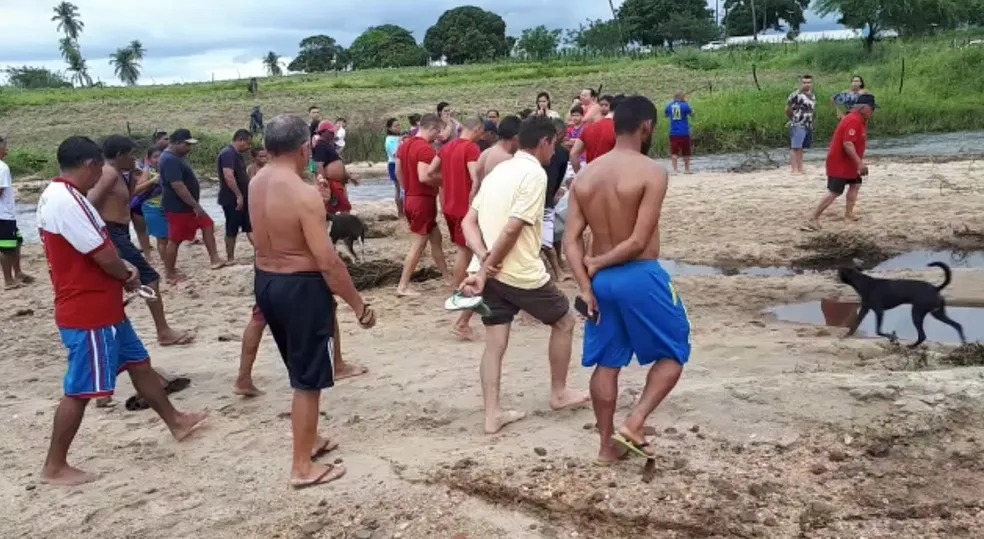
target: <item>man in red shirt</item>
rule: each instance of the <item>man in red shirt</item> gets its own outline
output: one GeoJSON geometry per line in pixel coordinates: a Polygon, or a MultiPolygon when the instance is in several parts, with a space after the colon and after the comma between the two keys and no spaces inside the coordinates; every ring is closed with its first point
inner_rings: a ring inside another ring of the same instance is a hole
{"type": "Polygon", "coordinates": [[[605,117],[584,127],[579,138],[575,141],[570,153],[570,162],[574,172],[578,173],[582,167],[581,154],[585,155],[585,163],[589,163],[612,150],[615,146],[616,138],[614,124],[614,112],[618,104],[625,97],[620,95],[610,100],[611,104],[609,111],[605,117]]]}
{"type": "Polygon", "coordinates": [[[404,213],[413,237],[411,247],[405,259],[401,278],[397,290],[398,296],[415,296],[419,294],[409,288],[410,279],[419,262],[424,247],[430,242],[432,256],[439,271],[446,277],[448,271],[442,248],[442,238],[436,222],[437,214],[437,198],[441,180],[440,175],[430,175],[430,164],[437,155],[432,145],[444,128],[444,122],[436,114],[426,114],[420,120],[416,135],[403,142],[397,151],[396,158],[397,178],[405,193],[404,204],[404,213]]]}
{"type": "Polygon", "coordinates": [[[863,159],[866,150],[867,132],[867,123],[877,106],[873,94],[863,94],[858,97],[851,112],[840,121],[832,139],[826,160],[827,186],[828,191],[811,217],[804,230],[814,231],[820,229],[819,217],[847,189],[845,220],[856,222],[859,218],[854,211],[863,177],[868,175],[868,168],[863,159]]]}
{"type": "Polygon", "coordinates": [[[62,176],[53,180],[40,196],[36,216],[55,294],[55,321],[68,352],[68,369],[63,383],[64,395],[56,411],[52,439],[41,475],[41,482],[66,486],[80,485],[95,480],[96,476],[70,466],[67,462],[68,450],[80,426],[88,400],[111,396],[115,389],[117,373],[126,370],[139,393],[160,416],[178,441],[185,439],[206,417],[206,413],[180,413],[172,406],[157,375],[151,367],[148,353],[125,315],[123,299],[124,290],[135,290],[140,284],[138,271],[119,257],[99,214],[85,196],[102,177],[104,161],[99,147],[90,139],[83,137],[69,137],[58,147],[57,155],[62,176]]]}
{"type": "MultiPolygon", "coordinates": [[[[451,239],[457,247],[457,254],[452,272],[452,286],[456,288],[465,279],[467,267],[473,255],[467,246],[462,227],[462,223],[469,210],[472,196],[473,186],[478,180],[478,162],[482,152],[477,142],[484,134],[484,122],[478,117],[466,119],[462,124],[463,129],[460,137],[442,146],[436,158],[432,161],[428,172],[431,177],[441,176],[442,208],[451,239]]],[[[469,325],[472,311],[464,310],[453,328],[454,333],[463,340],[471,340],[473,336],[469,325]]]]}

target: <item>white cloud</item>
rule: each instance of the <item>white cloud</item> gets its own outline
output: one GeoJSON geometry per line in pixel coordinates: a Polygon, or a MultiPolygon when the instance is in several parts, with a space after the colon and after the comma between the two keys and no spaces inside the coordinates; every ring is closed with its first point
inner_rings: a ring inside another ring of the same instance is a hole
{"type": "MultiPolygon", "coordinates": [[[[387,0],[348,0],[343,10],[337,2],[321,3],[305,0],[172,0],[164,4],[143,0],[124,2],[117,0],[75,0],[85,25],[80,44],[93,78],[108,84],[119,83],[107,59],[111,52],[137,38],[147,49],[140,84],[154,84],[242,78],[266,74],[260,58],[271,49],[287,59],[295,54],[299,40],[314,34],[328,34],[346,46],[369,26],[390,23],[407,27],[421,42],[426,31],[445,10],[464,4],[476,5],[499,13],[506,22],[509,34],[516,35],[524,28],[541,24],[554,28],[570,28],[588,19],[611,17],[608,3],[601,0],[426,0],[419,1],[387,0]]],[[[62,37],[51,18],[55,0],[0,0],[0,66],[36,65],[56,70],[65,69],[58,50],[58,40],[62,37]]]]}

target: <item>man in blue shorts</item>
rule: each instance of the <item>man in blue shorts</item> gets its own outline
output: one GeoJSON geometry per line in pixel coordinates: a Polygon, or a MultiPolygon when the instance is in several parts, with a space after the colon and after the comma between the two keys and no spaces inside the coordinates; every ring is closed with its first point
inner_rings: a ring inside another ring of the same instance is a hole
{"type": "Polygon", "coordinates": [[[70,466],[67,461],[69,448],[79,428],[89,400],[111,396],[114,392],[118,373],[127,370],[136,389],[160,416],[178,442],[185,439],[206,419],[206,413],[180,413],[173,407],[150,364],[149,355],[126,316],[123,301],[124,289],[132,291],[139,286],[139,271],[119,257],[103,220],[85,196],[103,176],[103,157],[99,147],[87,137],[69,137],[59,147],[56,155],[62,174],[50,183],[39,199],[36,217],[55,293],[55,321],[68,354],[67,372],[63,382],[64,394],[55,413],[52,439],[41,475],[41,482],[55,485],[74,486],[94,481],[98,477],[70,466]]]}
{"type": "Polygon", "coordinates": [[[590,382],[591,397],[602,442],[597,464],[610,465],[630,451],[651,458],[657,454],[644,437],[643,427],[648,417],[675,386],[690,355],[690,325],[686,310],[669,277],[658,261],[660,250],[659,218],[667,187],[667,171],[647,156],[656,124],[657,110],[648,98],[632,95],[615,109],[614,121],[617,140],[615,148],[584,168],[572,186],[564,240],[564,247],[590,318],[586,325],[582,364],[595,369],[590,382]],[[629,365],[634,355],[643,366],[650,366],[646,384],[641,397],[621,427],[616,432],[614,422],[620,370],[629,365]],[[592,232],[591,253],[585,256],[582,234],[588,227],[592,232]]]}
{"type": "Polygon", "coordinates": [[[812,146],[814,118],[817,98],[813,92],[813,79],[811,75],[803,75],[800,79],[800,88],[788,96],[786,110],[790,132],[791,146],[791,169],[794,174],[804,174],[804,151],[812,146]]]}

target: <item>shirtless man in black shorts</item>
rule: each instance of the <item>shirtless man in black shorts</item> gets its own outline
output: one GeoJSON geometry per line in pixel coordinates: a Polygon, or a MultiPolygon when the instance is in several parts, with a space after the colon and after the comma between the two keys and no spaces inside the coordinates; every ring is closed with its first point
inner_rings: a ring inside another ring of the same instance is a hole
{"type": "Polygon", "coordinates": [[[353,309],[361,327],[368,329],[375,325],[375,313],[356,291],[345,264],[338,256],[329,238],[323,202],[318,189],[303,182],[311,155],[309,129],[302,118],[281,114],[270,121],[264,130],[264,144],[269,156],[269,164],[259,171],[249,185],[249,206],[254,232],[256,271],[254,290],[257,304],[269,326],[285,363],[294,393],[292,407],[293,453],[291,484],[295,489],[325,484],[341,478],[345,473],[343,466],[317,464],[311,459],[316,447],[330,449],[333,444],[318,437],[319,408],[321,391],[333,386],[335,293],[353,309]]]}

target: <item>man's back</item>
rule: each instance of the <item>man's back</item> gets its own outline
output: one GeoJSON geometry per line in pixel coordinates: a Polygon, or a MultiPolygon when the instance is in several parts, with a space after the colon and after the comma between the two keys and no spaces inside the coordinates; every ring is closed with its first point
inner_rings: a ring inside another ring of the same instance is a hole
{"type": "MultiPolygon", "coordinates": [[[[638,152],[621,150],[614,150],[599,158],[577,176],[572,188],[572,196],[577,197],[578,204],[592,235],[592,255],[596,256],[607,252],[631,236],[641,212],[659,213],[667,186],[667,175],[664,168],[648,157],[638,152]],[[643,198],[647,195],[658,195],[659,204],[653,207],[642,207],[643,198]]],[[[660,240],[657,226],[656,232],[648,241],[640,255],[636,259],[659,259],[660,240]]]]}
{"type": "Polygon", "coordinates": [[[507,152],[500,144],[496,144],[481,154],[479,161],[478,178],[483,179],[490,174],[493,169],[499,164],[512,158],[514,155],[507,152]]]}
{"type": "Polygon", "coordinates": [[[459,138],[442,147],[440,152],[442,175],[442,206],[445,214],[463,218],[467,214],[469,199],[472,189],[472,179],[468,167],[469,163],[476,162],[480,157],[480,151],[477,144],[466,139],[459,138]]]}
{"type": "Polygon", "coordinates": [[[256,266],[260,269],[276,273],[293,273],[307,271],[318,271],[317,264],[305,241],[302,224],[312,198],[321,206],[321,197],[315,188],[304,183],[295,171],[271,164],[262,168],[250,182],[248,202],[253,230],[253,240],[256,252],[256,266]]]}
{"type": "Polygon", "coordinates": [[[670,119],[670,136],[690,136],[690,131],[689,118],[693,111],[690,106],[686,101],[675,100],[668,104],[665,110],[665,115],[670,119]]]}

